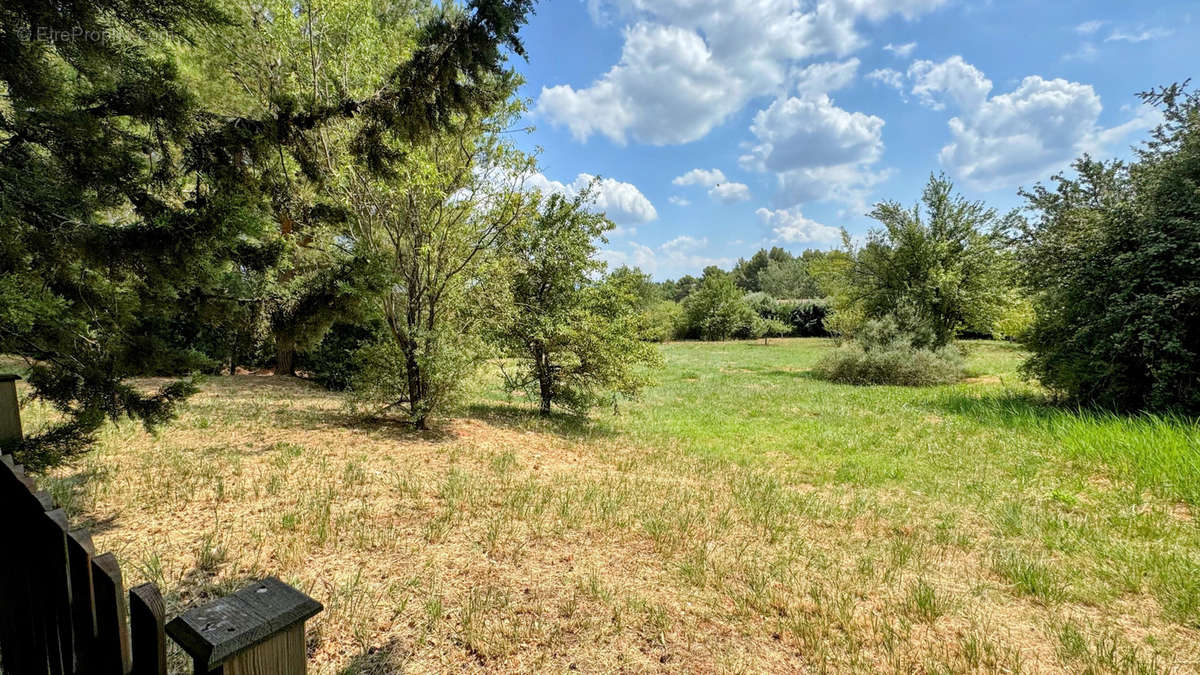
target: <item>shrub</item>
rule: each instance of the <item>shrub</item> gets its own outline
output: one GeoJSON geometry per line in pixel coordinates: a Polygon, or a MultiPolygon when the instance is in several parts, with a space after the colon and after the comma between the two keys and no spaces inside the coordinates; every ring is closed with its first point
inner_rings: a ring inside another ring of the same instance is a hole
{"type": "Polygon", "coordinates": [[[1200,204],[1195,187],[1200,180],[1200,94],[1174,85],[1142,97],[1164,107],[1164,124],[1156,129],[1132,165],[1096,162],[1085,157],[1074,164],[1077,177],[1056,176],[1052,189],[1039,185],[1024,194],[1037,217],[1019,231],[1025,284],[1032,297],[1036,316],[1023,341],[1034,354],[1025,365],[1026,373],[1067,401],[1126,411],[1147,410],[1200,415],[1200,204]]]}
{"type": "Polygon", "coordinates": [[[831,304],[827,298],[800,300],[782,300],[777,302],[777,311],[776,318],[788,324],[790,328],[789,335],[796,337],[828,337],[831,333],[826,329],[825,322],[831,304]]]}
{"type": "Polygon", "coordinates": [[[311,379],[332,390],[339,391],[348,389],[360,372],[361,364],[356,358],[356,352],[362,347],[379,339],[385,329],[382,321],[376,321],[365,326],[348,323],[335,323],[316,347],[300,354],[298,358],[298,369],[306,372],[311,379]]]}
{"type": "Polygon", "coordinates": [[[814,373],[820,378],[843,384],[924,386],[950,383],[963,379],[964,363],[961,352],[952,344],[937,349],[929,346],[932,341],[932,329],[927,336],[919,331],[905,330],[895,316],[889,315],[881,319],[867,321],[862,325],[853,341],[848,342],[820,360],[814,368],[814,373]]]}
{"type": "Polygon", "coordinates": [[[698,289],[686,298],[684,302],[686,337],[708,340],[724,340],[734,337],[751,337],[754,321],[757,317],[753,309],[745,301],[741,292],[726,274],[706,274],[698,289]]]}
{"type": "Polygon", "coordinates": [[[686,331],[685,318],[683,308],[679,303],[672,301],[662,301],[653,304],[642,310],[640,316],[639,339],[650,342],[663,342],[682,337],[686,331]]]}

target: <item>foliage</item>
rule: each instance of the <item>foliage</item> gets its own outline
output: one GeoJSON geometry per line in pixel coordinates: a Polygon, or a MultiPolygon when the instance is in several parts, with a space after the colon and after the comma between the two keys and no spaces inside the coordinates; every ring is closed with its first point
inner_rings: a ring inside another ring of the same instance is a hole
{"type": "Polygon", "coordinates": [[[1200,191],[1200,94],[1174,85],[1143,94],[1144,99],[1163,108],[1164,120],[1131,164],[1096,162],[1085,156],[1074,164],[1076,177],[1055,176],[1053,188],[1039,185],[1023,194],[1035,216],[1017,230],[1025,286],[1032,297],[1036,317],[1023,342],[1034,352],[1024,370],[1066,400],[1120,410],[1173,410],[1193,415],[1200,413],[1200,191]]]}
{"type": "Polygon", "coordinates": [[[882,229],[873,230],[862,247],[851,251],[852,263],[844,268],[846,276],[835,294],[835,307],[841,322],[835,329],[851,333],[862,320],[882,317],[901,305],[909,305],[919,321],[934,330],[934,347],[947,346],[961,326],[985,323],[984,317],[994,317],[1005,298],[1006,259],[1002,252],[1003,228],[1010,219],[1001,219],[993,209],[953,194],[953,185],[944,177],[931,176],[924,190],[920,204],[906,210],[898,202],[880,202],[869,215],[884,225],[882,229]]]}
{"type": "Polygon", "coordinates": [[[330,125],[350,119],[363,120],[350,147],[355,160],[382,174],[403,157],[397,144],[441,130],[454,116],[478,113],[508,95],[491,87],[506,74],[505,51],[524,54],[516,33],[531,9],[531,0],[472,0],[464,10],[448,9],[431,16],[416,37],[411,58],[385,64],[390,72],[378,89],[359,99],[342,91],[331,101],[281,100],[270,110],[226,109],[183,79],[174,45],[197,41],[199,34],[234,27],[238,21],[207,0],[130,3],[121,0],[57,3],[21,0],[0,7],[0,37],[6,57],[0,61],[0,262],[0,351],[28,359],[33,396],[50,402],[65,416],[62,422],[28,436],[16,451],[29,467],[45,468],[87,448],[104,419],[134,418],[151,428],[167,420],[192,386],[179,381],[147,394],[124,383],[131,375],[162,370],[212,369],[213,361],[195,350],[202,331],[185,329],[187,321],[227,310],[240,337],[254,333],[256,299],[240,292],[259,288],[282,252],[275,237],[273,202],[287,193],[265,168],[287,159],[302,170],[278,173],[318,183],[318,135],[330,125]]]}
{"type": "Polygon", "coordinates": [[[684,308],[680,303],[668,300],[663,300],[641,310],[639,320],[639,339],[651,342],[664,342],[684,336],[686,332],[684,308]]]}
{"type": "Polygon", "coordinates": [[[698,288],[683,301],[686,337],[708,340],[726,340],[739,335],[748,337],[757,316],[729,275],[717,269],[707,271],[698,288]]]}
{"type": "Polygon", "coordinates": [[[822,293],[816,277],[812,274],[810,258],[800,257],[782,261],[773,260],[758,274],[758,282],[760,290],[777,298],[786,299],[801,299],[821,297],[822,293]]]}
{"type": "MultiPolygon", "coordinates": [[[[482,337],[486,315],[480,307],[505,307],[503,271],[497,256],[497,246],[507,229],[520,221],[529,208],[529,198],[520,191],[523,176],[531,170],[532,163],[502,133],[521,111],[515,100],[486,119],[464,119],[455,129],[407,147],[405,163],[393,167],[391,175],[379,176],[352,170],[345,173],[342,184],[351,206],[349,242],[354,250],[370,257],[384,285],[374,301],[388,328],[387,344],[365,350],[362,375],[353,387],[361,405],[381,406],[383,410],[400,409],[408,423],[419,429],[427,428],[429,417],[454,400],[468,370],[482,360],[486,348],[482,337]]],[[[497,86],[512,86],[511,80],[497,86]]]]}
{"type": "Polygon", "coordinates": [[[829,312],[830,300],[824,298],[801,300],[781,300],[776,302],[776,317],[788,324],[789,328],[788,334],[794,337],[827,337],[830,333],[825,327],[825,319],[829,312]]]}
{"type": "Polygon", "coordinates": [[[643,313],[656,300],[657,290],[646,275],[623,267],[598,282],[593,279],[604,267],[596,257],[596,241],[614,226],[603,215],[591,211],[591,190],[586,190],[571,199],[558,194],[537,197],[540,203],[530,217],[505,231],[499,244],[508,276],[512,308],[496,331],[506,352],[517,357],[517,370],[505,374],[509,390],[522,389],[539,402],[541,413],[548,414],[554,405],[581,414],[597,403],[615,395],[635,396],[646,382],[643,366],[658,363],[658,349],[642,341],[643,313]]]}
{"type": "Polygon", "coordinates": [[[889,314],[880,319],[867,320],[857,331],[854,340],[843,345],[821,359],[814,368],[814,373],[820,378],[839,383],[859,385],[890,385],[923,386],[952,383],[964,377],[964,361],[961,352],[953,345],[935,346],[936,338],[932,330],[913,332],[906,331],[902,326],[902,321],[889,314]]]}
{"type": "Polygon", "coordinates": [[[386,327],[380,319],[358,323],[334,323],[315,347],[300,354],[296,364],[297,368],[307,372],[308,377],[330,390],[340,391],[349,389],[360,375],[363,359],[358,358],[358,351],[366,346],[386,340],[386,327]]]}
{"type": "Polygon", "coordinates": [[[768,268],[771,263],[779,263],[791,261],[793,258],[792,254],[779,247],[773,247],[769,250],[761,249],[754,254],[750,260],[739,259],[731,271],[730,274],[735,284],[745,292],[754,292],[762,290],[760,280],[761,273],[768,268]]]}

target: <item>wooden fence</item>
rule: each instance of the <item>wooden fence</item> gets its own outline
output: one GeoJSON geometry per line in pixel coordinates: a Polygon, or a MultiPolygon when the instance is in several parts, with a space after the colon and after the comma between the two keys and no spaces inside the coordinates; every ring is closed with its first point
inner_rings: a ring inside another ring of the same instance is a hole
{"type": "MultiPolygon", "coordinates": [[[[96,555],[88,529],[70,529],[64,511],[7,455],[0,455],[0,672],[9,675],[166,675],[166,637],[168,633],[193,660],[194,672],[227,675],[297,675],[305,672],[304,621],[322,610],[320,603],[273,577],[256,582],[234,594],[185,612],[167,624],[163,599],[156,585],[148,583],[130,589],[126,598],[119,563],[111,553],[96,555]]],[[[0,434],[7,441],[21,433],[13,376],[0,376],[0,434]]]]}

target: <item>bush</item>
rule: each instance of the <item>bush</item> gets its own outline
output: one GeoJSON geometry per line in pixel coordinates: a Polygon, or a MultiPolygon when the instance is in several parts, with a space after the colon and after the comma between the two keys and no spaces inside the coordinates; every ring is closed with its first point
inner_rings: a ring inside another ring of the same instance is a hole
{"type": "Polygon", "coordinates": [[[653,304],[641,311],[638,335],[640,340],[651,342],[663,342],[682,337],[686,331],[685,318],[683,308],[679,303],[672,301],[662,301],[653,304]]]}
{"type": "Polygon", "coordinates": [[[1025,284],[1033,299],[1035,318],[1022,340],[1033,353],[1024,371],[1066,401],[1122,411],[1146,410],[1200,415],[1200,204],[1195,186],[1200,182],[1200,92],[1185,92],[1182,87],[1173,86],[1143,95],[1149,102],[1163,105],[1165,123],[1156,130],[1133,164],[1095,162],[1085,157],[1074,164],[1077,177],[1056,176],[1053,188],[1038,186],[1024,194],[1037,217],[1019,232],[1025,284]]]}
{"type": "Polygon", "coordinates": [[[297,364],[298,370],[307,372],[309,378],[332,390],[339,391],[348,389],[361,370],[361,364],[356,358],[356,352],[362,347],[377,340],[385,329],[381,320],[364,326],[350,323],[335,323],[316,347],[298,355],[297,364]]]}
{"type": "Polygon", "coordinates": [[[725,340],[734,337],[752,337],[754,323],[757,316],[727,274],[705,275],[698,289],[686,298],[683,305],[685,315],[686,337],[708,340],[725,340]]]}
{"type": "Polygon", "coordinates": [[[825,327],[825,320],[829,312],[830,303],[827,298],[801,300],[785,300],[777,302],[777,313],[776,318],[788,324],[790,328],[789,335],[796,337],[828,337],[831,333],[825,327]]]}
{"type": "Polygon", "coordinates": [[[903,329],[895,317],[889,315],[881,319],[864,322],[854,339],[820,360],[814,368],[814,372],[818,377],[833,382],[858,385],[887,385],[926,386],[956,382],[964,377],[964,359],[957,347],[950,345],[935,349],[926,345],[930,342],[929,336],[903,329]]]}

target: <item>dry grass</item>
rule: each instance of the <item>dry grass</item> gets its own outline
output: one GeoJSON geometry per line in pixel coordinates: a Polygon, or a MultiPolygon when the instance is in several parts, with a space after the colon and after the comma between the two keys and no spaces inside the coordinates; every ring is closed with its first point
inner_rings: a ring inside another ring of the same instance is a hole
{"type": "Polygon", "coordinates": [[[362,424],[346,415],[338,397],[296,380],[237,375],[210,379],[179,420],[155,437],[125,425],[107,432],[99,451],[57,480],[54,490],[79,520],[94,523],[98,548],[117,553],[129,584],[157,581],[173,612],[236,588],[251,578],[273,573],[319,599],[327,608],[310,623],[310,662],[314,673],[488,671],[780,672],[817,671],[964,672],[1106,672],[1193,668],[1200,656],[1200,630],[1167,619],[1154,599],[1141,591],[1102,600],[1072,597],[1069,585],[994,541],[997,525],[989,514],[903,487],[812,480],[796,456],[778,452],[751,463],[685,451],[671,442],[650,445],[631,435],[570,429],[505,413],[450,420],[437,430],[420,436],[386,424],[362,424]]]}

